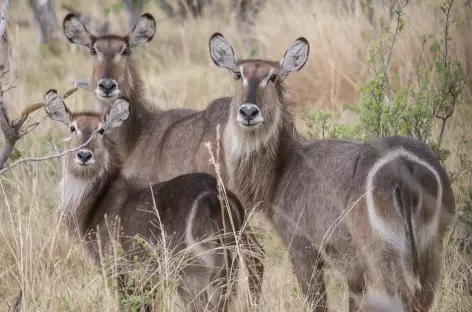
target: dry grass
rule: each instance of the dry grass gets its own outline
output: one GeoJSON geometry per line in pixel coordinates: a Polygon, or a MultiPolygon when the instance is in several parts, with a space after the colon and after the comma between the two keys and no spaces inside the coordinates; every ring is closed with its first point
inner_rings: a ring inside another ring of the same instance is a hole
{"type": "MultiPolygon", "coordinates": [[[[22,165],[0,178],[0,311],[8,311],[21,288],[23,292],[22,311],[102,311],[116,308],[112,294],[104,285],[102,276],[87,259],[81,245],[73,240],[58,223],[56,212],[60,162],[54,161],[22,165]]],[[[334,1],[326,0],[313,1],[273,0],[262,12],[257,23],[257,49],[259,57],[279,60],[288,46],[299,36],[306,36],[311,45],[310,58],[305,68],[286,81],[299,111],[322,107],[341,110],[344,103],[358,101],[357,85],[368,77],[369,71],[366,62],[368,43],[375,35],[374,29],[362,15],[346,15],[335,10],[334,1]]],[[[162,107],[185,107],[204,109],[211,99],[232,94],[232,80],[226,71],[218,68],[209,59],[207,41],[214,31],[222,32],[235,48],[236,54],[241,58],[247,57],[251,51],[245,51],[232,21],[220,14],[209,14],[200,21],[188,21],[178,25],[166,20],[159,22],[155,39],[137,52],[149,98],[162,107]]],[[[35,45],[35,32],[33,28],[16,26],[16,22],[31,19],[26,0],[18,0],[11,3],[9,34],[13,54],[12,67],[18,78],[15,89],[8,92],[5,99],[14,118],[28,105],[41,100],[45,91],[53,87],[63,92],[71,87],[67,84],[73,79],[88,77],[91,71],[91,64],[86,49],[69,45],[63,36],[63,56],[41,55],[35,45]]],[[[286,253],[271,227],[258,215],[252,222],[260,231],[267,254],[261,311],[300,311],[302,299],[286,253]]],[[[406,8],[408,24],[396,47],[392,67],[399,76],[399,84],[409,84],[420,47],[419,36],[428,33],[437,34],[441,31],[436,1],[417,0],[406,8]]],[[[464,257],[455,244],[448,242],[445,255],[446,265],[444,277],[438,294],[436,311],[472,311],[472,298],[468,281],[471,275],[471,260],[464,257]]],[[[452,56],[463,62],[468,73],[472,75],[472,24],[470,20],[472,9],[457,0],[453,15],[457,23],[453,31],[452,56]]],[[[17,146],[24,156],[37,156],[53,152],[47,141],[51,137],[60,137],[64,132],[53,123],[46,120],[17,146]]],[[[446,131],[445,141],[448,147],[455,148],[459,134],[471,134],[471,82],[466,91],[466,105],[460,107],[446,131]]],[[[331,308],[335,311],[347,311],[347,294],[338,280],[332,278],[329,287],[331,308]]],[[[73,6],[98,18],[104,5],[114,2],[110,0],[75,2],[73,6]]],[[[69,99],[67,104],[75,110],[91,107],[91,95],[80,90],[69,99]]],[[[124,29],[125,21],[123,15],[112,15],[112,29],[117,32],[124,29]]],[[[72,0],[56,0],[59,21],[67,13],[59,8],[62,3],[73,4],[72,0]]],[[[157,19],[164,18],[158,8],[152,3],[146,7],[157,19]]],[[[457,161],[454,152],[447,166],[453,169],[457,161]]],[[[426,55],[424,61],[431,62],[430,56],[426,55]]]]}

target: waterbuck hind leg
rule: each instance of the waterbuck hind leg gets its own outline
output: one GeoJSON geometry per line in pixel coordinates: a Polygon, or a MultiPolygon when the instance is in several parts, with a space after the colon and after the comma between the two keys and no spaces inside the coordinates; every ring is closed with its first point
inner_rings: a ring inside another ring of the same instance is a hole
{"type": "Polygon", "coordinates": [[[361,306],[359,304],[363,297],[365,290],[365,284],[364,282],[363,275],[361,274],[355,277],[358,277],[356,278],[349,279],[347,283],[349,295],[349,312],[356,312],[360,311],[361,306]]]}
{"type": "Polygon", "coordinates": [[[442,270],[442,262],[443,248],[441,242],[433,242],[430,247],[428,252],[423,255],[420,259],[420,275],[421,291],[418,292],[417,296],[417,300],[420,307],[425,311],[429,311],[433,302],[435,292],[438,286],[438,284],[442,270]]]}
{"type": "Polygon", "coordinates": [[[211,273],[210,280],[211,288],[213,291],[211,300],[213,308],[212,311],[219,312],[227,312],[232,295],[236,293],[236,287],[237,283],[236,279],[238,270],[238,266],[237,257],[233,257],[232,252],[228,250],[224,252],[226,253],[226,264],[211,269],[211,273]]]}
{"type": "Polygon", "coordinates": [[[283,216],[276,216],[274,223],[276,230],[280,234],[285,246],[288,250],[302,292],[306,298],[309,306],[309,311],[318,312],[327,312],[327,303],[326,288],[324,278],[324,262],[320,253],[314,249],[310,241],[305,237],[298,235],[293,235],[292,227],[288,224],[283,216]]]}
{"type": "Polygon", "coordinates": [[[262,291],[262,286],[264,274],[264,269],[263,260],[265,257],[264,250],[252,232],[249,226],[246,227],[241,237],[243,245],[243,249],[248,253],[245,257],[246,262],[246,266],[248,270],[249,287],[254,304],[259,304],[262,291]]]}

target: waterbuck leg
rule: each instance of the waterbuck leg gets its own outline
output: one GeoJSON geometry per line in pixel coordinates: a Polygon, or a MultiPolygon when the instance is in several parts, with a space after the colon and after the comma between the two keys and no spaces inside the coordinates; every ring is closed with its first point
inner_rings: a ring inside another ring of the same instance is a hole
{"type": "Polygon", "coordinates": [[[437,287],[440,280],[440,276],[442,268],[442,261],[443,248],[441,242],[437,241],[432,243],[430,248],[428,248],[429,250],[420,260],[420,276],[421,290],[418,295],[418,302],[420,307],[425,311],[429,310],[433,302],[435,291],[437,287]]]}
{"type": "Polygon", "coordinates": [[[365,287],[362,274],[357,279],[353,279],[348,281],[349,301],[349,312],[356,312],[360,311],[359,299],[360,300],[362,300],[365,289],[365,287]]]}
{"type": "Polygon", "coordinates": [[[316,249],[312,245],[308,239],[302,236],[291,234],[294,232],[283,216],[275,218],[274,223],[275,227],[280,235],[288,251],[303,294],[307,299],[309,307],[309,311],[318,312],[327,312],[327,307],[326,288],[324,278],[324,262],[322,257],[316,249]]]}
{"type": "Polygon", "coordinates": [[[259,303],[262,290],[262,285],[264,273],[264,267],[263,263],[264,255],[264,250],[263,248],[255,237],[248,225],[241,237],[244,245],[243,249],[248,250],[248,255],[245,257],[247,262],[246,265],[249,271],[249,286],[252,297],[256,305],[259,303]]]}

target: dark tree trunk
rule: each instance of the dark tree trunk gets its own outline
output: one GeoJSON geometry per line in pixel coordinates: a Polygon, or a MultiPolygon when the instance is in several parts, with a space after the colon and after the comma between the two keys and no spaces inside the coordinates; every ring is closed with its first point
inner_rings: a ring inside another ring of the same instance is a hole
{"type": "Polygon", "coordinates": [[[37,32],[37,45],[47,44],[52,52],[56,55],[59,55],[61,52],[58,35],[58,22],[56,14],[54,10],[52,0],[29,0],[30,5],[33,11],[34,20],[37,32]]]}
{"type": "MultiPolygon", "coordinates": [[[[130,32],[134,27],[138,21],[143,11],[143,9],[145,1],[143,0],[123,0],[126,6],[126,12],[128,24],[128,28],[130,32]]],[[[162,2],[164,1],[160,1],[161,3],[161,8],[162,6],[162,2]]]]}

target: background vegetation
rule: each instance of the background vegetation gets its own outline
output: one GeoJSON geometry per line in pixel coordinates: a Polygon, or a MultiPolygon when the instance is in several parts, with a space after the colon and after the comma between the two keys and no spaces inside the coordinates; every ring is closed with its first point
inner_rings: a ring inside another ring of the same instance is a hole
{"type": "MultiPolygon", "coordinates": [[[[451,0],[418,0],[398,9],[392,18],[388,18],[388,4],[378,0],[366,14],[360,9],[355,10],[336,0],[268,0],[255,21],[255,41],[249,46],[243,44],[234,21],[229,13],[230,4],[222,0],[215,0],[200,19],[188,19],[177,22],[168,19],[154,2],[147,3],[144,8],[159,20],[155,39],[144,47],[139,47],[136,54],[146,84],[148,97],[163,108],[180,107],[203,109],[212,99],[233,94],[232,81],[225,71],[217,68],[208,56],[208,40],[213,32],[220,31],[232,43],[239,58],[251,56],[279,60],[288,46],[299,36],[305,36],[311,44],[310,58],[304,69],[287,79],[289,97],[300,118],[297,124],[300,131],[311,137],[336,137],[366,140],[376,136],[397,134],[412,135],[424,140],[437,151],[451,175],[458,202],[459,214],[465,225],[472,220],[468,211],[472,210],[472,176],[470,150],[472,105],[472,10],[470,1],[456,0],[450,10],[451,0]],[[376,19],[382,15],[387,17],[382,24],[376,19]],[[368,19],[369,14],[374,14],[374,26],[368,19]]],[[[58,222],[56,211],[60,173],[60,160],[24,164],[0,177],[0,311],[12,310],[21,289],[22,298],[21,311],[103,311],[117,309],[113,291],[106,287],[107,279],[87,259],[81,245],[70,237],[58,222]]],[[[86,49],[70,44],[60,35],[58,45],[62,51],[59,55],[44,45],[35,45],[35,32],[27,0],[18,0],[11,3],[8,25],[12,72],[17,76],[15,88],[4,94],[12,118],[17,118],[24,107],[42,100],[44,92],[51,88],[66,92],[73,80],[85,78],[91,74],[91,61],[86,49]]],[[[266,274],[260,311],[300,311],[302,301],[296,279],[291,270],[288,256],[271,227],[261,216],[257,215],[250,221],[258,231],[267,252],[266,274]]],[[[462,224],[456,231],[463,240],[456,240],[454,235],[447,236],[444,277],[437,297],[435,311],[472,311],[472,257],[464,246],[467,226],[462,224]]],[[[59,22],[67,13],[64,4],[102,21],[107,17],[112,32],[124,33],[127,25],[121,6],[110,0],[92,0],[86,1],[56,0],[54,4],[59,22]]],[[[54,153],[49,138],[61,138],[66,132],[48,119],[17,144],[16,156],[38,156],[54,153]]],[[[330,307],[335,311],[347,311],[347,294],[334,272],[329,272],[330,307]]],[[[92,108],[92,95],[81,89],[66,101],[75,110],[92,108]]],[[[179,310],[171,295],[174,284],[165,282],[160,289],[162,309],[179,310]]],[[[30,124],[45,118],[43,111],[29,118],[30,124]]],[[[171,281],[174,270],[167,267],[166,281],[171,281]]],[[[245,297],[241,296],[235,305],[244,305],[245,297]]]]}

